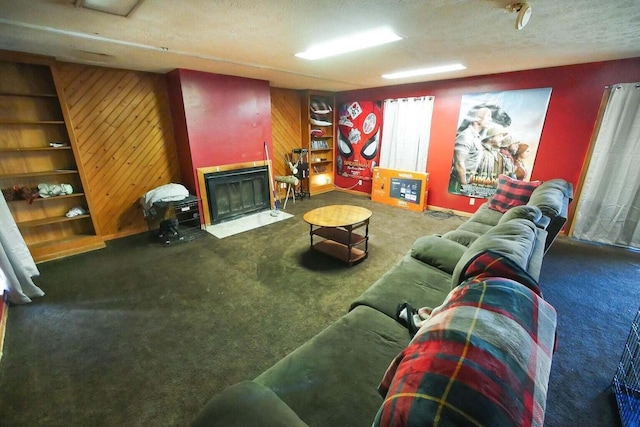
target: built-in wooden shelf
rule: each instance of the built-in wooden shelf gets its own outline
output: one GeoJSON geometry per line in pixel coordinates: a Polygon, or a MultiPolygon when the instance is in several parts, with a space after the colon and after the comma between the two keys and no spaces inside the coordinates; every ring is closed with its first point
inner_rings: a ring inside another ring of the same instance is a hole
{"type": "Polygon", "coordinates": [[[48,151],[71,150],[71,146],[63,146],[61,147],[30,147],[8,148],[0,148],[0,152],[10,153],[13,152],[27,152],[48,151]]]}
{"type": "Polygon", "coordinates": [[[63,216],[55,216],[34,220],[25,221],[21,222],[17,222],[18,228],[36,227],[53,224],[65,222],[78,220],[91,217],[86,213],[85,215],[79,215],[71,217],[63,216]]]}
{"type": "Polygon", "coordinates": [[[53,98],[57,98],[57,95],[52,93],[16,93],[4,91],[0,91],[0,96],[22,97],[36,97],[53,98]]]}
{"type": "Polygon", "coordinates": [[[30,200],[19,199],[8,201],[8,203],[22,203],[20,202],[35,203],[53,201],[77,197],[84,197],[86,193],[80,192],[76,193],[62,195],[49,197],[37,197],[30,200]]]}
{"type": "Polygon", "coordinates": [[[62,120],[44,120],[46,121],[38,120],[26,120],[6,119],[0,118],[0,124],[6,124],[29,125],[63,125],[66,123],[62,120]]]}
{"type": "Polygon", "coordinates": [[[29,244],[29,249],[36,262],[43,262],[93,250],[104,248],[106,246],[103,240],[99,237],[95,235],[91,235],[77,234],[66,238],[29,244]]]}
{"type": "Polygon", "coordinates": [[[4,174],[0,175],[0,179],[15,178],[26,178],[31,177],[50,176],[61,175],[78,174],[78,170],[55,170],[51,171],[31,172],[24,173],[10,174],[4,174]]]}
{"type": "Polygon", "coordinates": [[[46,63],[22,63],[11,60],[0,60],[0,74],[5,79],[0,90],[0,187],[5,191],[14,187],[31,189],[40,183],[68,182],[79,191],[73,194],[47,197],[37,197],[30,200],[12,200],[8,206],[35,261],[39,262],[105,247],[103,239],[97,235],[93,216],[88,214],[68,217],[64,213],[76,206],[90,207],[87,195],[81,190],[86,187],[81,165],[76,157],[74,134],[67,125],[68,105],[56,95],[61,92],[56,81],[55,69],[46,63]],[[52,142],[65,145],[56,147],[51,146],[52,142]]]}
{"type": "Polygon", "coordinates": [[[330,92],[318,91],[301,91],[301,147],[308,150],[307,158],[309,163],[308,180],[308,187],[310,196],[334,190],[334,152],[335,148],[334,139],[336,119],[334,94],[330,92]],[[318,114],[323,120],[331,124],[327,126],[315,125],[310,121],[318,114]],[[330,111],[319,113],[313,109],[314,104],[320,105],[324,104],[330,111]],[[322,129],[325,133],[320,136],[311,136],[312,129],[322,129]],[[314,146],[314,141],[325,141],[326,147],[321,148],[317,145],[314,146]],[[327,158],[322,161],[315,161],[314,155],[320,155],[327,158]],[[323,166],[323,170],[313,168],[314,165],[323,166]]]}

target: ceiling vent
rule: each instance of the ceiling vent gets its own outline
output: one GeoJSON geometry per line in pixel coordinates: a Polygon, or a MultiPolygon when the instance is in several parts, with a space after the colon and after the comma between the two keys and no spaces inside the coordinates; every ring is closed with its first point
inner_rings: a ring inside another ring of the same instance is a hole
{"type": "Polygon", "coordinates": [[[111,14],[124,17],[128,17],[144,0],[75,0],[75,6],[111,14]]]}

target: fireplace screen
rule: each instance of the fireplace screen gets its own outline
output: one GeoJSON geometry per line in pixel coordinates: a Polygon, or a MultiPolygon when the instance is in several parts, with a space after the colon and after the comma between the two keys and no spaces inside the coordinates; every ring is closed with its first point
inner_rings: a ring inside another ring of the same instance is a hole
{"type": "Polygon", "coordinates": [[[206,189],[212,224],[219,223],[270,208],[268,168],[264,166],[205,174],[206,189]]]}

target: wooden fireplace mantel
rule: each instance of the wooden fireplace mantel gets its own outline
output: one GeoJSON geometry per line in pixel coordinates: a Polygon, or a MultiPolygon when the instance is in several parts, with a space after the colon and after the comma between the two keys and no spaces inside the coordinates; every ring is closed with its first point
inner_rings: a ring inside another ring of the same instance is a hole
{"type": "MultiPolygon", "coordinates": [[[[203,219],[205,225],[211,225],[211,219],[209,203],[206,194],[205,174],[207,174],[241,169],[254,167],[267,166],[269,171],[269,176],[272,177],[272,168],[271,161],[265,161],[255,161],[223,165],[206,167],[196,169],[201,198],[203,219]]],[[[271,207],[273,204],[273,182],[270,181],[269,185],[270,189],[269,193],[271,207]]]]}

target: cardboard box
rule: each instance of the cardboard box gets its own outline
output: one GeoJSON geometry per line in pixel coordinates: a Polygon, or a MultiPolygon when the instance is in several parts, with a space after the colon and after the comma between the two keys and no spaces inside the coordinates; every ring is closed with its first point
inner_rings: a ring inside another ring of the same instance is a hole
{"type": "Polygon", "coordinates": [[[373,170],[373,180],[371,197],[372,201],[378,202],[414,211],[422,212],[426,210],[427,205],[428,185],[428,174],[419,172],[390,169],[375,167],[373,170]]]}

